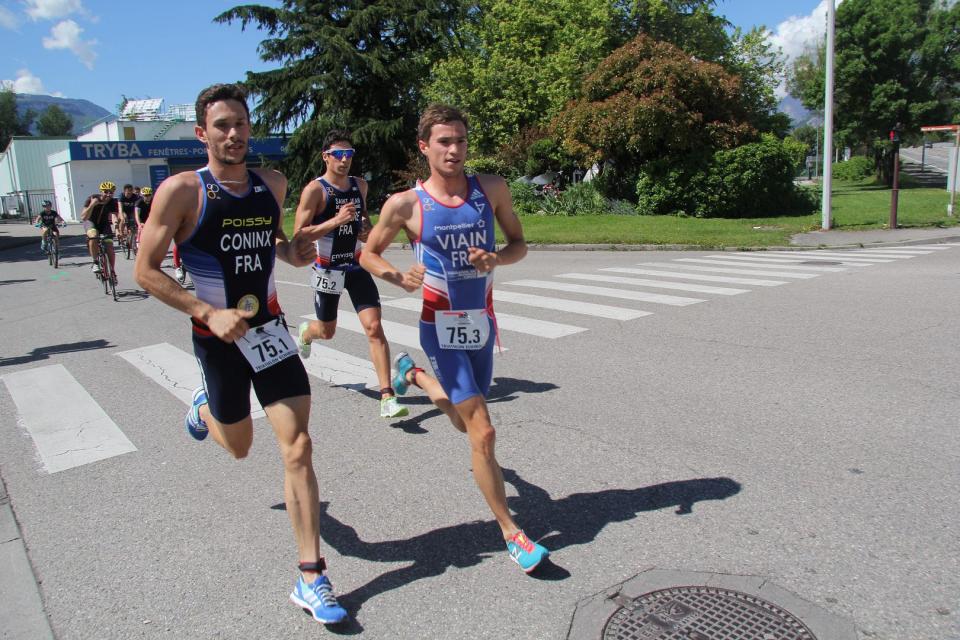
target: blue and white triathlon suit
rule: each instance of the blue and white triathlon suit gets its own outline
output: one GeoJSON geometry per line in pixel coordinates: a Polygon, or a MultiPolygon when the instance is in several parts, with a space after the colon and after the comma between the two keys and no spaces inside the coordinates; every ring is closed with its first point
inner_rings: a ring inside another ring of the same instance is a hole
{"type": "Polygon", "coordinates": [[[496,339],[496,323],[492,297],[493,272],[481,273],[468,261],[468,247],[493,251],[495,247],[494,209],[475,176],[468,176],[468,198],[459,205],[442,202],[429,194],[420,181],[414,189],[419,200],[421,217],[420,236],[412,243],[416,258],[426,269],[423,284],[423,303],[420,324],[420,339],[422,348],[429,358],[437,379],[452,402],[459,403],[477,395],[487,396],[492,379],[494,343],[496,339]],[[470,310],[475,321],[487,323],[487,339],[481,344],[471,344],[469,349],[442,347],[437,328],[438,317],[455,315],[450,312],[470,310]]]}

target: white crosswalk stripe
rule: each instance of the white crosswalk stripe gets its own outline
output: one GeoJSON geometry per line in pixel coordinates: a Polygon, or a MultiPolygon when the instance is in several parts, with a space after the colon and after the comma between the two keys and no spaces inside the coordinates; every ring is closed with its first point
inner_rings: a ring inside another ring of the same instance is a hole
{"type": "Polygon", "coordinates": [[[770,287],[784,285],[786,281],[749,278],[741,278],[733,276],[720,276],[674,271],[668,271],[652,269],[622,268],[603,268],[599,271],[654,276],[711,282],[770,287]]]}
{"type": "MultiPolygon", "coordinates": [[[[690,264],[662,263],[639,263],[644,266],[667,267],[700,272],[717,273],[724,273],[755,276],[771,276],[781,278],[789,278],[806,279],[818,277],[821,274],[813,273],[804,273],[748,269],[745,268],[736,268],[729,263],[712,261],[695,260],[697,262],[720,266],[702,266],[690,264]]],[[[682,260],[692,260],[694,259],[679,259],[682,260]]],[[[742,265],[745,267],[749,265],[742,265]]]]}
{"type": "Polygon", "coordinates": [[[1,377],[10,393],[17,410],[19,422],[32,437],[38,455],[46,471],[51,474],[138,450],[93,398],[62,364],[56,364],[18,371],[1,377]]]}
{"type": "Polygon", "coordinates": [[[519,286],[594,295],[677,306],[684,306],[704,302],[703,299],[681,297],[635,291],[631,291],[602,287],[530,279],[506,282],[505,285],[519,286]]]}
{"type": "Polygon", "coordinates": [[[942,244],[910,245],[901,248],[908,249],[925,249],[941,251],[945,250],[949,250],[950,246],[949,245],[955,246],[959,243],[946,243],[942,244]]]}
{"type": "Polygon", "coordinates": [[[931,250],[899,248],[901,247],[895,247],[893,248],[867,248],[859,249],[858,253],[866,254],[885,253],[891,253],[897,255],[901,254],[906,255],[927,255],[931,253],[931,250]]]}
{"type": "MultiPolygon", "coordinates": [[[[813,256],[783,255],[747,256],[718,254],[716,255],[708,255],[707,258],[730,259],[746,260],[774,264],[787,264],[816,266],[818,262],[827,261],[827,258],[820,258],[813,256]]],[[[845,266],[858,267],[870,266],[871,263],[863,261],[853,260],[845,264],[845,266]]],[[[838,260],[831,260],[835,264],[838,260]]]]}
{"type": "MultiPolygon", "coordinates": [[[[191,405],[193,391],[203,383],[200,368],[195,356],[167,343],[161,343],[118,353],[117,355],[128,362],[149,378],[164,388],[187,406],[191,405]]],[[[265,415],[252,389],[250,390],[251,416],[256,419],[265,415]]]]}
{"type": "Polygon", "coordinates": [[[330,348],[318,341],[314,341],[311,345],[310,357],[302,360],[308,373],[319,379],[335,385],[350,388],[358,391],[365,388],[379,389],[379,382],[374,367],[368,358],[362,358],[330,348]]]}
{"type": "MultiPolygon", "coordinates": [[[[412,349],[421,350],[419,335],[419,326],[414,326],[382,319],[381,324],[389,342],[399,344],[412,349]]],[[[340,309],[338,313],[337,328],[365,335],[365,331],[356,313],[340,309]]],[[[300,316],[309,320],[316,320],[315,314],[300,316]]]]}
{"type": "MultiPolygon", "coordinates": [[[[497,311],[495,313],[499,330],[513,331],[545,338],[555,339],[582,332],[587,328],[519,316],[497,311]]],[[[418,298],[407,297],[382,302],[383,306],[398,308],[420,312],[422,305],[422,300],[418,298]]]]}
{"type": "Polygon", "coordinates": [[[645,311],[565,299],[494,289],[493,295],[495,302],[505,302],[577,314],[623,321],[631,320],[652,314],[645,311]]]}
{"type": "Polygon", "coordinates": [[[631,285],[704,293],[720,295],[735,295],[750,292],[746,289],[720,287],[687,283],[668,282],[645,279],[592,274],[572,273],[567,273],[556,276],[563,278],[631,285]]]}
{"type": "Polygon", "coordinates": [[[899,259],[906,259],[914,256],[867,256],[859,255],[853,252],[824,252],[817,251],[808,253],[811,259],[835,260],[841,260],[846,263],[852,262],[856,262],[872,264],[896,262],[899,259]]]}
{"type": "MultiPolygon", "coordinates": [[[[846,269],[843,267],[792,265],[784,264],[781,261],[747,256],[722,256],[709,256],[708,259],[712,261],[719,260],[726,264],[743,264],[752,268],[773,268],[803,271],[834,272],[840,272],[846,269]]],[[[685,259],[683,260],[700,261],[695,259],[685,259]]]]}

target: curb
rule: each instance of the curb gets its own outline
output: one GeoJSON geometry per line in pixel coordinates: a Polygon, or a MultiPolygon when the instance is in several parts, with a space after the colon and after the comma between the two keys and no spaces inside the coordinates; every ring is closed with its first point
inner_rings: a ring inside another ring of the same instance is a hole
{"type": "Polygon", "coordinates": [[[3,638],[11,640],[51,640],[55,638],[45,612],[37,581],[2,479],[0,479],[0,577],[0,619],[4,620],[3,638]]]}

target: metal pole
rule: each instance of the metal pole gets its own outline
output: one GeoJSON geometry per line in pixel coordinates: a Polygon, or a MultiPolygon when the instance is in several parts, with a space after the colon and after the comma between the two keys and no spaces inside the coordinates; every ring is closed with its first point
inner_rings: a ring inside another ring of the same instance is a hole
{"type": "Polygon", "coordinates": [[[950,202],[948,206],[948,216],[953,216],[957,188],[958,166],[960,163],[960,125],[956,130],[956,134],[954,152],[954,156],[953,177],[952,182],[950,202]]]}
{"type": "Polygon", "coordinates": [[[834,82],[834,50],[835,0],[827,0],[826,55],[824,115],[824,154],[822,190],[822,230],[829,230],[832,225],[831,213],[832,209],[832,162],[833,140],[833,104],[834,82]]]}
{"type": "Polygon", "coordinates": [[[893,181],[891,197],[891,203],[889,223],[889,229],[897,229],[897,223],[898,196],[899,188],[899,143],[894,143],[893,172],[893,181]]]}

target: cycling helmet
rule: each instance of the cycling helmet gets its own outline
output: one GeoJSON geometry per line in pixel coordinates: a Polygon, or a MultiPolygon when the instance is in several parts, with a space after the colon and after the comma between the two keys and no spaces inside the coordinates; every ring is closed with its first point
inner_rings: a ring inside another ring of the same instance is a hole
{"type": "Polygon", "coordinates": [[[116,186],[113,182],[109,181],[105,181],[99,184],[99,189],[102,191],[116,191],[116,186]]]}
{"type": "Polygon", "coordinates": [[[41,203],[43,207],[47,206],[52,206],[52,202],[48,200],[45,200],[41,203]]]}
{"type": "Polygon", "coordinates": [[[152,195],[153,191],[154,190],[150,187],[142,187],[141,190],[141,195],[143,196],[147,196],[152,195]]]}

